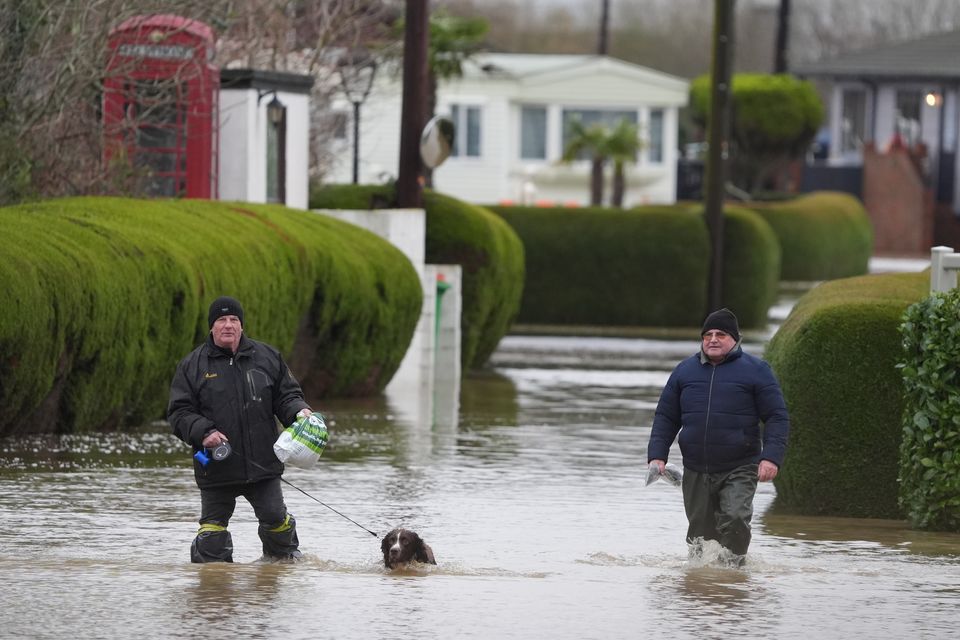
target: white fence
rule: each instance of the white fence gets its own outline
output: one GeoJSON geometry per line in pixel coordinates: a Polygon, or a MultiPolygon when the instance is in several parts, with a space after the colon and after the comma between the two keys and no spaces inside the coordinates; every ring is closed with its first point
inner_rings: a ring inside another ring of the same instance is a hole
{"type": "Polygon", "coordinates": [[[930,293],[949,291],[957,286],[957,270],[960,270],[960,253],[955,253],[952,247],[939,246],[931,248],[931,260],[930,293]]]}

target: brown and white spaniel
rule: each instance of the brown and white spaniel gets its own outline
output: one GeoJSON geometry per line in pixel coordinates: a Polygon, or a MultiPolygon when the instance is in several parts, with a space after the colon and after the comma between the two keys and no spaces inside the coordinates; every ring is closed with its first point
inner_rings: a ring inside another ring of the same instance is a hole
{"type": "Polygon", "coordinates": [[[437,564],[430,546],[425,543],[416,532],[401,528],[396,528],[385,535],[381,543],[384,564],[387,569],[403,568],[413,561],[429,564],[437,564]]]}

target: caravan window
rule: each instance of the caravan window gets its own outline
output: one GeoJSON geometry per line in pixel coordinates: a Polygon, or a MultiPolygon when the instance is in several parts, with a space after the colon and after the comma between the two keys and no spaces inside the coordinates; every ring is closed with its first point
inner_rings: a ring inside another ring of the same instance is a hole
{"type": "Polygon", "coordinates": [[[470,106],[454,104],[450,106],[452,120],[455,126],[455,137],[451,157],[481,157],[481,108],[477,106],[470,106]]]}
{"type": "MultiPolygon", "coordinates": [[[[572,137],[571,123],[578,120],[586,127],[598,124],[604,125],[609,129],[615,128],[623,119],[632,124],[638,124],[638,114],[636,110],[629,111],[615,110],[587,110],[564,108],[562,114],[563,130],[562,149],[566,150],[572,137]]],[[[584,152],[577,157],[583,160],[589,159],[588,154],[584,152]]]]}
{"type": "Polygon", "coordinates": [[[546,159],[547,111],[545,107],[537,106],[522,106],[521,111],[521,131],[520,158],[541,160],[546,159]]]}
{"type": "Polygon", "coordinates": [[[651,163],[663,163],[663,152],[664,114],[663,109],[650,109],[646,144],[647,160],[651,163]]]}

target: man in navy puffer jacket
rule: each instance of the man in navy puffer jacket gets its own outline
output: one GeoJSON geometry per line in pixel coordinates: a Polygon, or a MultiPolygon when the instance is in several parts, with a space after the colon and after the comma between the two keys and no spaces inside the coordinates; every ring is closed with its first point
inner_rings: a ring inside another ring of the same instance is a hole
{"type": "Polygon", "coordinates": [[[678,436],[684,469],[682,485],[685,509],[689,525],[686,538],[693,556],[699,553],[704,540],[716,540],[732,554],[731,560],[739,566],[743,563],[751,538],[750,527],[753,511],[753,501],[758,481],[770,481],[776,476],[784,458],[789,430],[789,420],[780,386],[768,364],[759,358],[743,352],[740,346],[740,334],[736,316],[726,308],[710,313],[703,325],[701,351],[679,363],[670,376],[658,403],[648,446],[648,463],[657,465],[662,472],[672,444],[678,436]]]}

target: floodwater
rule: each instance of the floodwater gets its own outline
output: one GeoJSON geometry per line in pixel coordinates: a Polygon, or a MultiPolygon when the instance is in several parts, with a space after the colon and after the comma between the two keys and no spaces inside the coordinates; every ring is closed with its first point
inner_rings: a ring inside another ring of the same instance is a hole
{"type": "Polygon", "coordinates": [[[0,572],[4,605],[0,609],[0,636],[14,638],[559,638],[803,638],[956,637],[960,591],[960,535],[912,533],[902,522],[781,516],[773,514],[774,486],[762,485],[757,496],[753,546],[742,570],[687,559],[681,491],[662,482],[645,486],[645,448],[655,401],[672,365],[695,348],[695,343],[636,339],[506,337],[488,372],[463,379],[459,414],[452,420],[411,419],[404,397],[318,403],[328,416],[333,440],[318,466],[310,470],[289,469],[284,477],[326,506],[285,485],[286,502],[297,519],[304,561],[295,565],[261,564],[253,512],[242,500],[232,523],[236,565],[191,565],[188,554],[200,505],[187,450],[158,424],[133,434],[34,438],[0,441],[0,572]],[[433,548],[439,564],[390,574],[380,565],[379,540],[330,508],[381,535],[397,524],[417,530],[433,548]]]}

